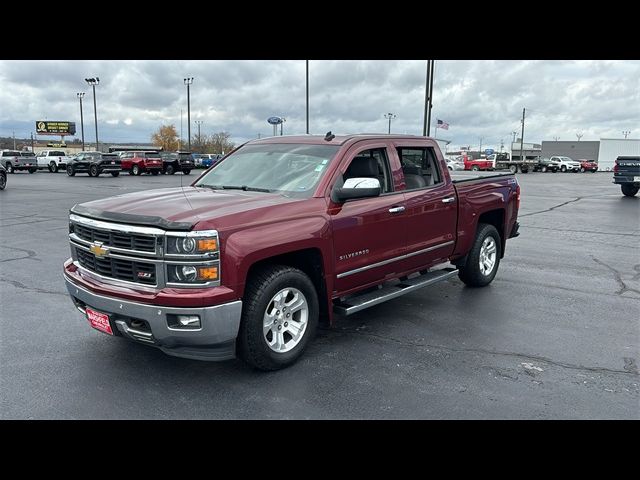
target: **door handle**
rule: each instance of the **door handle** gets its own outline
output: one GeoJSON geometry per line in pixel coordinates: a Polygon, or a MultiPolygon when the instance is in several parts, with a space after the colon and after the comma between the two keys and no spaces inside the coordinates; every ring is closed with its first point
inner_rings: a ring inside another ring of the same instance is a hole
{"type": "Polygon", "coordinates": [[[405,207],[403,206],[397,206],[399,207],[395,207],[388,209],[389,213],[400,213],[405,211],[405,207]]]}
{"type": "Polygon", "coordinates": [[[444,203],[451,203],[455,201],[455,197],[445,197],[447,198],[443,198],[442,201],[444,203]]]}

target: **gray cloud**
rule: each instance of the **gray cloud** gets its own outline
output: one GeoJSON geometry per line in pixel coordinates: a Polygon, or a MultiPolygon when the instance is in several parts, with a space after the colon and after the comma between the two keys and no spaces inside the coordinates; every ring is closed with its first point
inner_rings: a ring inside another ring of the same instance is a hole
{"type": "MultiPolygon", "coordinates": [[[[184,133],[186,137],[186,89],[182,79],[187,76],[195,77],[191,90],[191,120],[202,120],[205,134],[227,129],[238,142],[273,132],[265,119],[273,114],[286,117],[285,134],[305,133],[305,61],[4,61],[0,63],[0,135],[28,137],[36,120],[45,119],[77,121],[79,130],[79,109],[76,92],[85,91],[85,133],[88,140],[93,138],[93,101],[91,89],[83,80],[87,77],[100,77],[101,83],[96,89],[100,135],[105,142],[148,141],[152,132],[162,124],[174,123],[179,131],[182,108],[184,133]]],[[[438,136],[452,140],[454,145],[477,145],[483,136],[483,145],[498,147],[501,139],[508,143],[512,131],[519,131],[522,107],[528,108],[525,139],[538,142],[556,137],[574,140],[577,132],[584,133],[583,140],[594,140],[603,137],[621,137],[621,130],[631,130],[634,137],[640,136],[640,61],[470,61],[436,61],[432,123],[439,118],[451,124],[449,131],[439,131],[438,136]]],[[[390,111],[397,115],[392,124],[392,132],[421,134],[424,102],[425,61],[310,61],[310,108],[312,133],[386,132],[387,122],[382,115],[390,111]]]]}

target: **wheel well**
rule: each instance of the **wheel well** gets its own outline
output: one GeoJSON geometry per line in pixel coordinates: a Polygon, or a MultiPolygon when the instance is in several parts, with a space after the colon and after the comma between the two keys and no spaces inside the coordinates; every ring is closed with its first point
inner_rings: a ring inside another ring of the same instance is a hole
{"type": "Polygon", "coordinates": [[[323,258],[319,249],[313,248],[309,248],[280,255],[261,260],[251,265],[247,274],[248,279],[256,269],[269,265],[284,265],[299,269],[308,275],[315,287],[318,294],[320,319],[328,321],[329,317],[327,299],[327,291],[324,276],[323,258]]]}
{"type": "Polygon", "coordinates": [[[479,223],[491,224],[496,228],[500,236],[501,240],[501,259],[504,255],[505,245],[504,218],[504,209],[498,209],[496,210],[489,211],[480,215],[478,222],[479,223]]]}

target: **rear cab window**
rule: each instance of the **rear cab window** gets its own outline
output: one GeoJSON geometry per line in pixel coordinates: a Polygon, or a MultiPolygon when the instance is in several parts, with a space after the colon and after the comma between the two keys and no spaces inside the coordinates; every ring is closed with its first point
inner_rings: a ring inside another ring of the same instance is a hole
{"type": "Polygon", "coordinates": [[[397,148],[397,150],[405,180],[405,190],[411,190],[431,187],[443,183],[443,178],[439,163],[433,147],[411,147],[403,146],[397,148]]]}

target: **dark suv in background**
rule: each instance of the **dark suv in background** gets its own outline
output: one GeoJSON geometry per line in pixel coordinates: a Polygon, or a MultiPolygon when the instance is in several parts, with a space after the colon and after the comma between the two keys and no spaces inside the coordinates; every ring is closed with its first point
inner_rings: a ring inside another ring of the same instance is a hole
{"type": "Polygon", "coordinates": [[[181,151],[176,152],[164,152],[160,153],[163,162],[162,173],[172,175],[178,171],[182,171],[186,175],[190,174],[190,172],[195,166],[193,155],[189,152],[181,151]]]}
{"type": "Polygon", "coordinates": [[[92,177],[97,177],[102,173],[110,173],[115,177],[119,176],[121,169],[121,162],[119,156],[114,153],[109,154],[96,151],[90,151],[77,154],[70,159],[67,165],[67,174],[74,177],[76,173],[87,173],[92,177]]]}

